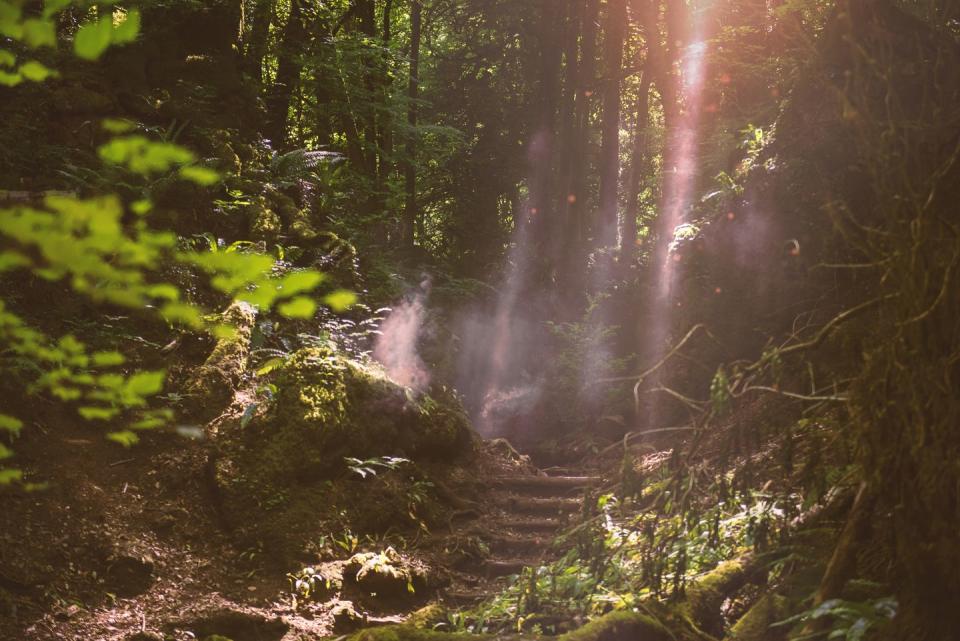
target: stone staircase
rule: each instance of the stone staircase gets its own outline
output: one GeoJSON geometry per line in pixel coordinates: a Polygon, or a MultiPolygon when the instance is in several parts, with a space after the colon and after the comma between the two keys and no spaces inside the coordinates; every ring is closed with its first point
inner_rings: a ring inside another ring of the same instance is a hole
{"type": "Polygon", "coordinates": [[[492,482],[494,489],[482,514],[466,527],[468,532],[474,532],[489,547],[490,556],[482,561],[463,568],[463,576],[441,595],[444,601],[453,606],[464,607],[472,605],[496,592],[506,577],[519,574],[526,567],[543,565],[551,560],[551,546],[556,535],[568,526],[574,524],[580,513],[585,492],[600,483],[600,477],[573,475],[567,470],[557,470],[549,473],[496,477],[492,482]]]}

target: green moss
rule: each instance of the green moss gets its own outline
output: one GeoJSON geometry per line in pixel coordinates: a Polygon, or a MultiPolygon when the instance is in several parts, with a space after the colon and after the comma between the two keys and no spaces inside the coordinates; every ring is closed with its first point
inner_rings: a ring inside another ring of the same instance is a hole
{"type": "MultiPolygon", "coordinates": [[[[705,641],[710,638],[684,626],[675,627],[666,625],[660,619],[661,611],[666,609],[651,603],[650,611],[657,610],[656,614],[621,611],[613,612],[588,623],[580,628],[557,637],[558,641],[705,641]]],[[[462,633],[445,633],[416,627],[408,623],[403,625],[379,627],[362,630],[349,637],[348,641],[485,641],[494,637],[488,635],[477,635],[462,633]]],[[[519,639],[524,637],[508,637],[497,634],[497,639],[504,641],[511,638],[519,639]]]]}
{"type": "Polygon", "coordinates": [[[484,641],[493,638],[489,635],[477,635],[465,633],[446,633],[416,628],[409,625],[396,625],[365,629],[360,631],[349,637],[348,641],[484,641]]]}
{"type": "Polygon", "coordinates": [[[638,639],[645,641],[675,641],[676,638],[669,629],[652,616],[634,612],[616,611],[590,622],[576,630],[567,633],[559,637],[559,641],[632,641],[638,639]]]}
{"type": "MultiPolygon", "coordinates": [[[[297,555],[318,533],[316,523],[323,517],[352,521],[348,515],[356,511],[372,512],[377,528],[409,523],[406,507],[406,480],[383,484],[380,477],[365,480],[366,499],[360,503],[339,495],[345,483],[326,483],[345,477],[345,456],[363,459],[391,455],[417,460],[447,460],[466,450],[470,440],[468,423],[455,398],[416,397],[412,391],[391,381],[379,367],[350,360],[330,346],[305,348],[294,353],[276,374],[277,393],[271,410],[242,429],[234,425],[220,444],[221,455],[215,466],[215,480],[225,501],[226,512],[259,540],[272,545],[277,555],[297,555]],[[381,486],[383,497],[378,499],[377,488],[381,486]]],[[[408,467],[408,474],[419,468],[408,467]]]]}
{"type": "Polygon", "coordinates": [[[245,207],[245,213],[248,218],[250,227],[250,235],[253,240],[275,241],[278,237],[282,230],[281,221],[280,216],[272,209],[268,205],[266,199],[262,197],[258,197],[256,201],[245,207]]]}
{"type": "Polygon", "coordinates": [[[410,615],[405,624],[419,629],[432,629],[434,625],[447,621],[447,609],[442,605],[438,603],[432,603],[417,610],[410,615]]]}
{"type": "Polygon", "coordinates": [[[696,622],[705,632],[719,636],[723,630],[723,622],[720,611],[723,602],[745,577],[745,562],[739,559],[724,562],[698,580],[687,589],[687,599],[680,607],[678,612],[690,620],[696,622]]]}
{"type": "Polygon", "coordinates": [[[441,458],[462,451],[469,440],[469,427],[465,415],[453,399],[435,400],[429,397],[415,398],[411,391],[394,383],[378,368],[347,359],[329,347],[316,347],[297,351],[283,368],[277,381],[278,393],[274,412],[267,422],[272,444],[285,451],[285,461],[297,460],[305,456],[318,456],[333,472],[342,469],[343,456],[362,458],[385,455],[402,455],[414,458],[441,458]]]}
{"type": "Polygon", "coordinates": [[[246,370],[250,341],[257,314],[256,310],[249,304],[241,302],[233,302],[222,315],[221,322],[234,328],[234,335],[219,339],[203,365],[198,368],[187,385],[187,391],[203,415],[213,416],[229,403],[246,370]]]}
{"type": "Polygon", "coordinates": [[[292,235],[301,242],[309,242],[313,241],[318,237],[318,233],[310,219],[309,211],[304,209],[295,209],[291,214],[292,221],[289,228],[292,235]]]}
{"type": "Polygon", "coordinates": [[[364,592],[385,597],[404,597],[413,595],[417,589],[426,587],[426,577],[420,568],[412,564],[391,547],[380,553],[367,552],[355,554],[349,561],[343,572],[345,580],[354,581],[364,592]]]}
{"type": "Polygon", "coordinates": [[[790,626],[770,629],[772,624],[789,617],[788,606],[788,601],[785,597],[774,594],[767,594],[762,597],[743,615],[731,629],[729,637],[732,641],[776,641],[785,637],[790,626]]]}

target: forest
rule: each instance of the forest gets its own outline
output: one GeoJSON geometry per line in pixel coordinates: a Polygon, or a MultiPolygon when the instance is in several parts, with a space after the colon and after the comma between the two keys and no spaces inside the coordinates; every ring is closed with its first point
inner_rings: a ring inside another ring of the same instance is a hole
{"type": "Polygon", "coordinates": [[[950,0],[0,0],[0,639],[35,641],[583,641],[956,641],[960,636],[960,5],[950,0]]]}

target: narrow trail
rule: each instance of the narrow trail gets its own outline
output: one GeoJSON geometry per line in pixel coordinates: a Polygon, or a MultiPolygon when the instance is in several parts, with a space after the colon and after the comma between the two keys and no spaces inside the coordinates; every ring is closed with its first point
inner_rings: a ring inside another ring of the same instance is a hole
{"type": "Polygon", "coordinates": [[[527,567],[536,567],[552,561],[556,555],[553,545],[555,538],[560,532],[574,523],[584,504],[584,496],[601,482],[600,476],[586,474],[581,470],[554,468],[546,471],[497,477],[491,480],[494,490],[476,518],[462,524],[459,531],[464,535],[478,537],[489,549],[489,556],[483,559],[471,559],[462,564],[455,579],[441,595],[445,602],[454,607],[469,607],[500,591],[508,577],[519,574],[527,567]]]}

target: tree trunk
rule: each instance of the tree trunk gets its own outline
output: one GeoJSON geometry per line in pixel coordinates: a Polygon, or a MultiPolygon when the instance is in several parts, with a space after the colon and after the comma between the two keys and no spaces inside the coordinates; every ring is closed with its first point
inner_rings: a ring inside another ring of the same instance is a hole
{"type": "Polygon", "coordinates": [[[388,195],[390,177],[394,170],[393,163],[393,122],[391,106],[391,84],[389,72],[390,62],[389,48],[392,35],[392,18],[393,0],[386,0],[383,8],[381,40],[383,44],[383,52],[381,56],[377,79],[380,89],[378,96],[380,102],[378,112],[378,142],[377,187],[380,199],[385,207],[388,195]]]}
{"type": "Polygon", "coordinates": [[[266,54],[269,31],[273,18],[274,0],[255,0],[251,19],[252,23],[250,34],[243,59],[244,71],[262,85],[263,81],[262,65],[266,54]]]}
{"type": "Polygon", "coordinates": [[[417,203],[416,184],[417,178],[416,167],[417,137],[416,130],[418,114],[419,70],[422,12],[422,0],[411,0],[411,31],[410,64],[408,91],[408,111],[407,118],[409,129],[406,145],[406,158],[404,162],[405,186],[405,208],[402,223],[401,241],[404,248],[411,249],[414,245],[414,239],[417,217],[417,203]]]}
{"type": "MultiPolygon", "coordinates": [[[[377,183],[377,145],[379,138],[377,128],[377,106],[369,99],[361,101],[360,116],[363,130],[364,146],[364,162],[367,174],[377,183]]],[[[354,0],[356,9],[356,24],[359,32],[370,40],[375,39],[377,30],[375,4],[374,0],[354,0]]],[[[362,55],[362,62],[364,69],[364,84],[370,96],[377,95],[379,56],[368,49],[364,49],[362,55]]]]}
{"type": "Polygon", "coordinates": [[[275,149],[282,148],[286,144],[288,115],[292,98],[302,67],[298,56],[306,37],[306,32],[302,17],[302,0],[291,0],[290,11],[284,30],[284,37],[279,49],[277,75],[266,101],[268,114],[267,135],[272,142],[275,149]]]}
{"type": "Polygon", "coordinates": [[[578,71],[575,110],[575,128],[571,145],[570,185],[566,191],[570,201],[569,224],[571,232],[567,246],[566,285],[570,291],[579,291],[578,283],[583,277],[583,264],[588,228],[584,213],[587,200],[588,147],[592,98],[594,89],[597,30],[597,22],[599,14],[599,0],[586,0],[583,8],[580,39],[580,62],[578,71]]]}
{"type": "Polygon", "coordinates": [[[560,189],[558,195],[559,224],[566,228],[570,221],[570,212],[575,198],[571,192],[571,173],[573,164],[576,118],[576,104],[579,80],[578,42],[581,26],[583,0],[567,0],[565,30],[563,48],[564,78],[563,94],[561,98],[558,145],[559,149],[559,165],[558,172],[560,189]]]}
{"type": "Polygon", "coordinates": [[[553,207],[554,202],[556,117],[560,94],[562,12],[557,11],[554,0],[540,0],[539,27],[537,35],[538,61],[537,78],[537,99],[532,138],[528,157],[530,181],[529,198],[530,219],[533,232],[533,239],[539,248],[537,271],[541,272],[539,280],[543,281],[553,266],[553,256],[549,249],[552,245],[552,236],[565,230],[557,228],[553,207]]]}
{"type": "Polygon", "coordinates": [[[597,246],[608,247],[615,244],[618,216],[619,176],[620,164],[619,160],[620,100],[620,81],[622,73],[622,61],[627,19],[626,0],[608,0],[606,17],[604,57],[605,67],[603,83],[602,141],[599,168],[600,183],[599,206],[599,219],[594,241],[597,246]]]}
{"type": "Polygon", "coordinates": [[[393,0],[385,0],[382,17],[382,40],[385,45],[389,45],[392,37],[392,18],[393,0]]]}
{"type": "Polygon", "coordinates": [[[638,92],[629,177],[627,192],[627,199],[621,221],[620,240],[620,260],[625,269],[636,256],[636,245],[638,238],[638,219],[640,211],[640,195],[643,175],[648,166],[647,136],[649,116],[650,71],[646,67],[642,73],[641,82],[638,92]]]}

